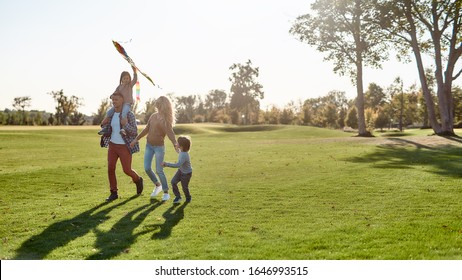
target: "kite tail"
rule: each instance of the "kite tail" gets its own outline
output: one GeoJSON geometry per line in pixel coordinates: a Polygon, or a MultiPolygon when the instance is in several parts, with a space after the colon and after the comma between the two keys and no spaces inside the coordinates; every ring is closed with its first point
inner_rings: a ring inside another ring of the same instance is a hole
{"type": "Polygon", "coordinates": [[[140,84],[138,80],[136,83],[136,103],[139,103],[140,101],[140,84]]]}

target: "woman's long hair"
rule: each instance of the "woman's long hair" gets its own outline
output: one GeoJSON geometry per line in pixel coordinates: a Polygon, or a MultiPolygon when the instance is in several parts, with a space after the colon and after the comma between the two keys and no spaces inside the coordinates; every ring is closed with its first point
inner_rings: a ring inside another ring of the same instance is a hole
{"type": "Polygon", "coordinates": [[[165,96],[160,96],[155,102],[155,106],[157,109],[162,120],[163,119],[164,120],[166,125],[175,126],[176,121],[175,114],[175,110],[169,98],[165,96]]]}

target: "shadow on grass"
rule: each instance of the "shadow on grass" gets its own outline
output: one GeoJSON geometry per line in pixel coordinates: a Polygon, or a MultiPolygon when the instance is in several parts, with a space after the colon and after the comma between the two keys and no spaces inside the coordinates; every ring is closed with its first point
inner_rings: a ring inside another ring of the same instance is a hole
{"type": "Polygon", "coordinates": [[[134,232],[137,227],[144,221],[148,214],[161,205],[160,201],[155,203],[142,206],[128,213],[115,224],[112,227],[108,232],[101,231],[97,229],[94,230],[97,238],[95,247],[100,249],[100,251],[88,257],[87,259],[110,259],[122,253],[129,253],[131,244],[135,242],[137,237],[148,232],[149,231],[142,231],[135,234],[134,232]]]}
{"type": "Polygon", "coordinates": [[[153,225],[151,231],[155,230],[159,228],[161,230],[153,234],[152,239],[167,239],[171,234],[174,227],[179,224],[179,223],[184,217],[184,210],[189,203],[184,203],[180,206],[177,204],[172,205],[169,209],[167,209],[163,216],[165,218],[165,222],[163,224],[159,224],[153,225]]]}
{"type": "Polygon", "coordinates": [[[46,228],[42,233],[33,236],[21,244],[21,247],[16,250],[16,255],[14,259],[43,259],[54,250],[65,245],[74,240],[85,235],[102,223],[107,219],[107,215],[114,209],[125,204],[139,196],[135,195],[119,203],[113,202],[114,204],[107,208],[95,213],[98,209],[110,203],[104,202],[78,215],[71,219],[60,221],[53,224],[46,228]]]}
{"type": "MultiPolygon", "coordinates": [[[[399,138],[388,138],[396,143],[392,144],[379,146],[371,153],[346,159],[351,162],[373,164],[373,168],[400,169],[412,169],[417,167],[426,166],[431,167],[427,171],[438,175],[458,178],[462,177],[462,148],[450,145],[434,147],[411,141],[411,140],[399,138]]],[[[454,141],[462,141],[458,139],[454,141]]]]}

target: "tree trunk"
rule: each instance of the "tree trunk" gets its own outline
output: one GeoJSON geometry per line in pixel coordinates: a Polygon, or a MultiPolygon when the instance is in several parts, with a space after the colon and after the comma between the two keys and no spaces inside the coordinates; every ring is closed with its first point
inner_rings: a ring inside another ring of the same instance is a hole
{"type": "Polygon", "coordinates": [[[429,121],[432,128],[436,134],[441,133],[441,127],[438,123],[436,117],[435,110],[435,106],[428,86],[427,79],[425,75],[425,70],[423,64],[419,46],[418,44],[416,27],[414,21],[411,10],[412,10],[410,1],[405,1],[406,6],[405,13],[407,20],[410,25],[411,29],[409,33],[411,37],[411,44],[416,60],[419,76],[423,93],[427,107],[429,121]]]}
{"type": "Polygon", "coordinates": [[[356,103],[358,118],[358,136],[367,137],[373,136],[367,130],[365,121],[364,104],[363,78],[363,58],[364,46],[361,35],[361,24],[360,26],[362,10],[361,9],[361,1],[357,0],[355,2],[355,13],[353,21],[354,27],[354,31],[353,36],[355,41],[356,49],[356,61],[355,61],[357,73],[356,74],[356,80],[357,96],[356,103]]]}
{"type": "MultiPolygon", "coordinates": [[[[438,104],[440,113],[441,123],[441,130],[436,134],[441,135],[454,135],[453,126],[451,107],[449,99],[452,99],[450,89],[449,87],[449,94],[447,94],[446,89],[445,80],[443,77],[443,69],[441,49],[441,40],[442,32],[438,28],[438,22],[437,17],[434,13],[433,18],[433,31],[431,32],[434,45],[435,55],[434,57],[436,66],[435,76],[437,83],[437,90],[438,104]]],[[[452,79],[452,74],[449,80],[449,83],[452,79]]]]}
{"type": "Polygon", "coordinates": [[[362,68],[362,63],[358,61],[357,68],[357,73],[356,82],[357,94],[356,103],[358,118],[358,132],[359,136],[367,137],[372,135],[367,131],[366,126],[365,120],[364,105],[363,81],[362,68]]]}

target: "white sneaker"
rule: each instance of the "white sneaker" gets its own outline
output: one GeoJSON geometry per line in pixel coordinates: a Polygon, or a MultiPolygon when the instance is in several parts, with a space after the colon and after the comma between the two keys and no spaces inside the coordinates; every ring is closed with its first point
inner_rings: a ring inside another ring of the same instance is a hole
{"type": "Polygon", "coordinates": [[[170,195],[168,193],[164,193],[163,198],[162,196],[162,201],[166,201],[170,199],[170,195]]]}
{"type": "Polygon", "coordinates": [[[158,186],[156,186],[151,194],[151,197],[154,197],[158,195],[162,190],[162,186],[160,185],[158,186]]]}

